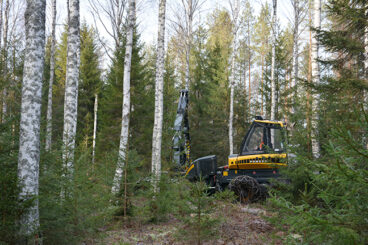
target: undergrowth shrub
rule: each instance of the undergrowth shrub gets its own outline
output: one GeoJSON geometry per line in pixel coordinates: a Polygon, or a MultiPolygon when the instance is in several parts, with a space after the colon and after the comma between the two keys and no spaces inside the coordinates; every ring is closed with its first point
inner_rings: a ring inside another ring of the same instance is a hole
{"type": "MultiPolygon", "coordinates": [[[[368,240],[368,183],[367,179],[368,173],[368,151],[365,144],[362,140],[363,135],[342,126],[330,130],[330,142],[323,147],[326,152],[323,158],[316,160],[301,157],[297,158],[298,165],[293,168],[296,172],[286,171],[292,181],[290,186],[286,185],[273,193],[270,200],[271,204],[278,208],[278,216],[272,218],[275,224],[289,225],[290,232],[301,234],[304,242],[315,244],[367,244],[368,240]],[[295,191],[293,198],[289,195],[290,191],[295,191]],[[298,176],[302,177],[302,181],[296,181],[298,176]]],[[[364,118],[359,122],[358,129],[368,129],[368,121],[364,118]]]]}

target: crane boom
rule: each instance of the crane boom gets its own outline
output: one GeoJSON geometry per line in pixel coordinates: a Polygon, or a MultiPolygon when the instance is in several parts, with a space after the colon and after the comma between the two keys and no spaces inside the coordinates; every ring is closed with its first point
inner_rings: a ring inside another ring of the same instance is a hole
{"type": "Polygon", "coordinates": [[[188,111],[188,101],[189,103],[188,94],[188,90],[184,89],[180,91],[180,95],[179,99],[177,112],[175,120],[174,125],[173,148],[174,152],[173,153],[173,159],[177,166],[178,167],[186,166],[189,162],[190,165],[190,136],[189,132],[188,111]]]}

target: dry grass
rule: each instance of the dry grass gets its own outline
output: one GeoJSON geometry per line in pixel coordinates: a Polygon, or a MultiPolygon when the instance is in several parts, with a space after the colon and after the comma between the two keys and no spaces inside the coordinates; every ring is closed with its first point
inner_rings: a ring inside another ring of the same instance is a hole
{"type": "MultiPolygon", "coordinates": [[[[239,204],[219,203],[215,213],[213,215],[221,216],[224,218],[222,223],[219,227],[219,234],[218,238],[208,241],[204,241],[202,245],[231,244],[235,245],[246,244],[283,244],[284,233],[276,230],[273,226],[264,219],[265,216],[271,216],[272,214],[264,210],[261,205],[253,205],[251,206],[239,204]]],[[[134,221],[117,221],[105,229],[107,230],[101,232],[101,239],[84,242],[87,244],[109,244],[113,245],[122,244],[146,245],[151,244],[175,244],[179,245],[190,244],[194,244],[194,241],[189,238],[186,241],[180,240],[175,235],[181,226],[181,222],[172,216],[168,221],[156,224],[144,224],[134,221]]]]}

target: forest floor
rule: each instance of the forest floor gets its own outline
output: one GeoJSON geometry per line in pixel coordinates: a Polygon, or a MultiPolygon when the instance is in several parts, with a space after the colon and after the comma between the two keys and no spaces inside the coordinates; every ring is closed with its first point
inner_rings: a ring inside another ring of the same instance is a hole
{"type": "MultiPolygon", "coordinates": [[[[218,235],[214,239],[203,241],[202,245],[213,245],[231,244],[235,245],[246,244],[285,244],[286,235],[284,231],[279,230],[266,220],[275,214],[266,210],[262,205],[258,204],[246,205],[238,203],[234,204],[224,204],[212,214],[223,218],[218,231],[218,235]]],[[[124,225],[121,221],[114,224],[102,231],[100,238],[96,240],[84,242],[87,244],[109,244],[113,245],[124,244],[144,245],[153,244],[176,244],[180,245],[191,244],[196,244],[196,241],[188,237],[184,239],[177,237],[178,231],[182,226],[181,220],[172,218],[165,222],[154,224],[150,223],[146,224],[136,224],[124,225]]]]}

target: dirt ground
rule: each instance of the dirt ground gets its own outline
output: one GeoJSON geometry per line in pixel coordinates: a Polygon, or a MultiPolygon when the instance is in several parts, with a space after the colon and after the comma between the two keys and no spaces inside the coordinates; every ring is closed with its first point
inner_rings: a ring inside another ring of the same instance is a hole
{"type": "MultiPolygon", "coordinates": [[[[284,232],[278,231],[264,218],[273,214],[268,212],[260,205],[246,205],[238,203],[236,204],[230,204],[222,205],[214,215],[220,215],[224,218],[222,223],[219,227],[218,236],[212,240],[201,241],[201,245],[217,245],[230,244],[234,245],[247,244],[283,244],[284,232]]],[[[129,225],[122,225],[122,222],[118,222],[101,231],[101,235],[99,239],[91,241],[85,242],[85,244],[105,244],[118,245],[118,244],[150,245],[163,244],[167,245],[175,244],[179,245],[194,244],[197,242],[189,237],[184,240],[180,239],[175,235],[181,224],[179,220],[172,218],[166,222],[157,224],[129,225]]]]}

